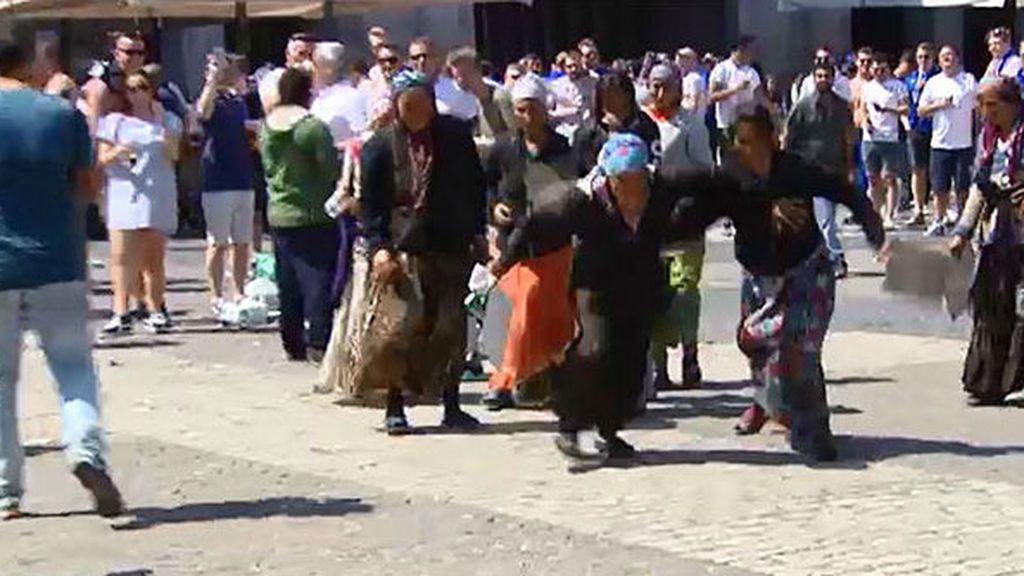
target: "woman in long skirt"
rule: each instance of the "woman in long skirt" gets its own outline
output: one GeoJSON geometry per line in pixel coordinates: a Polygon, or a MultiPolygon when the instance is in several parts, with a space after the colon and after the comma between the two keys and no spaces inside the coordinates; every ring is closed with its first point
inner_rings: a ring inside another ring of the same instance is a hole
{"type": "Polygon", "coordinates": [[[1021,87],[1011,79],[997,79],[985,82],[979,93],[980,110],[984,119],[976,180],[951,243],[951,251],[958,256],[967,246],[977,228],[980,251],[975,278],[970,293],[974,324],[962,380],[964,389],[976,405],[1000,405],[1007,395],[1024,389],[1024,277],[1022,271],[1024,256],[1022,225],[1024,210],[1020,192],[1012,193],[1022,182],[1022,149],[1024,145],[1024,124],[1021,120],[1021,87]]]}

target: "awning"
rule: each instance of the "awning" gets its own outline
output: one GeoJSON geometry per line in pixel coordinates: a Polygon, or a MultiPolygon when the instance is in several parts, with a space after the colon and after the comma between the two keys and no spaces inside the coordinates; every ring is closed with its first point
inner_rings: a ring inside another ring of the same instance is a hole
{"type": "MultiPolygon", "coordinates": [[[[1004,0],[778,0],[779,10],[826,9],[897,7],[942,8],[951,7],[1004,8],[1004,0]]],[[[1017,7],[1024,7],[1024,0],[1017,0],[1017,7]]]]}
{"type": "MultiPolygon", "coordinates": [[[[236,14],[236,0],[0,0],[0,16],[13,16],[18,18],[55,19],[187,18],[233,19],[236,14]]],[[[292,17],[315,19],[323,17],[323,0],[245,0],[246,15],[251,18],[292,17]]],[[[469,3],[464,0],[330,0],[334,3],[333,10],[335,14],[368,12],[374,10],[402,9],[434,5],[469,3]]],[[[529,4],[533,0],[482,0],[487,2],[512,1],[529,4]]]]}

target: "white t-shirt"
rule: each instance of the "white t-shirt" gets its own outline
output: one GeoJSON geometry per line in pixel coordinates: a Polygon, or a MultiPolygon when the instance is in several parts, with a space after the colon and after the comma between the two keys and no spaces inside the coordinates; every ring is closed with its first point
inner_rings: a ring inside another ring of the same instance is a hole
{"type": "Polygon", "coordinates": [[[709,100],[707,86],[702,76],[699,72],[694,71],[689,73],[683,78],[682,85],[682,95],[684,103],[695,102],[696,104],[694,111],[697,115],[703,117],[706,111],[709,100]]]}
{"type": "Polygon", "coordinates": [[[870,142],[899,142],[900,113],[879,110],[879,108],[894,109],[909,101],[909,95],[904,83],[897,79],[891,78],[883,83],[875,80],[865,84],[861,96],[861,100],[867,107],[870,126],[865,125],[863,140],[870,142]]]}
{"type": "Polygon", "coordinates": [[[989,64],[983,77],[988,78],[1004,77],[1016,79],[1022,68],[1022,60],[1018,55],[1012,54],[1007,54],[1006,56],[992,59],[989,64]]]}
{"type": "MultiPolygon", "coordinates": [[[[833,92],[845,101],[852,102],[852,90],[849,79],[837,70],[834,77],[833,92]]],[[[816,83],[813,72],[805,77],[800,85],[797,101],[814,93],[816,89],[816,83]]]]}
{"type": "Polygon", "coordinates": [[[933,117],[932,148],[946,150],[959,150],[971,148],[973,144],[972,122],[974,109],[976,105],[977,84],[975,78],[970,73],[960,72],[955,76],[951,77],[943,73],[936,75],[927,82],[922,92],[920,100],[921,105],[929,105],[953,97],[953,106],[936,111],[933,117]]]}
{"type": "Polygon", "coordinates": [[[328,125],[336,145],[340,145],[365,131],[368,123],[368,105],[366,95],[352,86],[347,82],[343,81],[323,89],[313,102],[311,108],[312,114],[328,125]]]}
{"type": "Polygon", "coordinates": [[[464,120],[473,120],[479,115],[480,107],[479,101],[476,95],[459,87],[455,80],[443,75],[435,84],[435,95],[438,113],[452,116],[464,120]]]}
{"type": "Polygon", "coordinates": [[[135,151],[134,161],[117,161],[106,166],[106,216],[108,228],[115,230],[128,230],[152,228],[172,235],[177,229],[177,183],[174,164],[168,159],[164,151],[164,145],[170,131],[176,138],[182,131],[182,122],[175,115],[167,113],[163,122],[151,122],[119,113],[112,113],[101,118],[98,124],[96,138],[112,144],[128,146],[135,151]]]}
{"type": "Polygon", "coordinates": [[[716,105],[716,117],[718,128],[723,130],[732,126],[737,116],[737,108],[755,100],[755,91],[762,84],[759,74],[750,65],[737,65],[731,57],[718,64],[713,70],[709,78],[709,84],[714,92],[718,86],[731,88],[741,85],[749,80],[748,88],[726,99],[719,101],[716,105]]]}

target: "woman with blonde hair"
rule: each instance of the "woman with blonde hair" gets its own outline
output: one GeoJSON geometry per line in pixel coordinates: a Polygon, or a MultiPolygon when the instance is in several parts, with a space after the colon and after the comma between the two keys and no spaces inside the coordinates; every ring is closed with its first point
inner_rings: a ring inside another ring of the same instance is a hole
{"type": "Polygon", "coordinates": [[[126,105],[124,111],[109,114],[101,118],[97,128],[98,162],[106,172],[106,216],[111,245],[111,274],[114,293],[113,316],[103,330],[110,335],[132,330],[132,317],[129,311],[129,296],[138,292],[138,282],[143,281],[146,304],[151,313],[142,321],[150,332],[163,332],[169,327],[164,298],[166,285],[164,264],[167,238],[177,230],[177,190],[174,165],[177,160],[182,129],[181,121],[165,111],[155,99],[155,88],[144,74],[132,74],[126,80],[126,105]]]}

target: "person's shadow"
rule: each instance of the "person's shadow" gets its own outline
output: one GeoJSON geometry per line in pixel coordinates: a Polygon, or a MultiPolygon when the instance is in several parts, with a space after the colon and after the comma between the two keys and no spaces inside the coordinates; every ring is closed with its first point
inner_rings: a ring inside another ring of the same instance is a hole
{"type": "Polygon", "coordinates": [[[169,508],[155,507],[145,507],[133,509],[124,523],[116,523],[111,526],[116,530],[141,530],[163,525],[214,521],[218,520],[261,519],[275,517],[304,518],[315,517],[338,517],[356,513],[370,513],[374,507],[357,498],[327,499],[314,499],[302,497],[279,497],[247,501],[234,501],[195,503],[188,503],[169,508]]]}
{"type": "Polygon", "coordinates": [[[867,468],[869,464],[906,456],[936,454],[947,454],[975,458],[988,458],[1020,454],[1024,454],[1024,446],[1005,445],[979,446],[959,441],[925,439],[902,437],[839,435],[836,439],[839,451],[839,460],[835,462],[816,463],[801,455],[788,450],[760,450],[726,449],[702,450],[696,449],[646,450],[640,452],[637,459],[631,462],[616,462],[610,467],[623,468],[634,468],[718,463],[741,464],[756,466],[776,466],[807,465],[817,468],[858,470],[867,468]]]}

